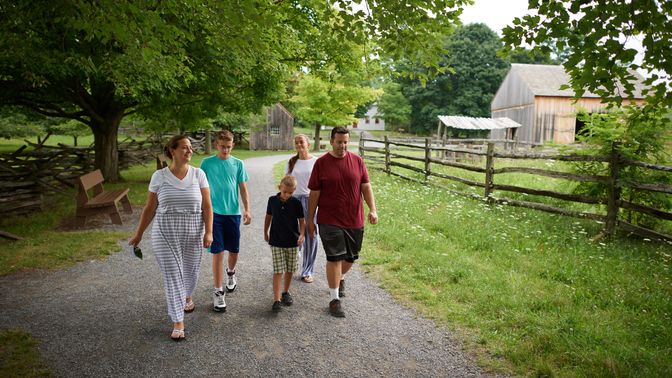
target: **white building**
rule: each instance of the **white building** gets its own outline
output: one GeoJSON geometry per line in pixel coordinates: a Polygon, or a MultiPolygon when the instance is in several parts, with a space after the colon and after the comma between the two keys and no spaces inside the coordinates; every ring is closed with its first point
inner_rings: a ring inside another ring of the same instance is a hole
{"type": "Polygon", "coordinates": [[[354,122],[350,127],[351,129],[364,130],[385,130],[385,123],[384,119],[380,118],[378,112],[377,104],[375,103],[371,105],[366,113],[364,118],[361,118],[354,122]]]}

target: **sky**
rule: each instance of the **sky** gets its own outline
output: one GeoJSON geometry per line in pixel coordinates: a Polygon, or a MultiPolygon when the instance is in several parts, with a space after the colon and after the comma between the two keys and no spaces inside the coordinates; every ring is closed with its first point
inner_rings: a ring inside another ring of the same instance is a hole
{"type": "Polygon", "coordinates": [[[462,24],[477,23],[484,23],[501,36],[501,29],[505,26],[510,24],[515,17],[521,17],[528,13],[528,0],[475,0],[474,4],[465,8],[461,16],[462,24]]]}

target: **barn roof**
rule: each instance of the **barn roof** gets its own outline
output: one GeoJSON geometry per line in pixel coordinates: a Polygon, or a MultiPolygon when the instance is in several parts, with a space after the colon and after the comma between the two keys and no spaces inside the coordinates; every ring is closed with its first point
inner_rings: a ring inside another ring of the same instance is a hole
{"type": "Polygon", "coordinates": [[[471,130],[488,130],[499,129],[516,128],[521,126],[520,124],[506,117],[494,118],[466,117],[464,116],[438,116],[439,120],[448,127],[471,130]]]}
{"type": "MultiPolygon", "coordinates": [[[[561,85],[570,83],[570,78],[561,65],[547,65],[525,64],[511,64],[511,68],[510,73],[514,73],[522,80],[526,83],[535,96],[548,96],[573,97],[574,93],[571,88],[565,89],[560,89],[561,85]]],[[[635,71],[631,71],[636,78],[634,94],[634,98],[643,98],[642,91],[645,87],[643,82],[644,78],[635,71]]],[[[600,96],[587,90],[582,97],[590,97],[599,98],[600,96]]],[[[619,85],[619,90],[623,93],[623,87],[619,85]]]]}

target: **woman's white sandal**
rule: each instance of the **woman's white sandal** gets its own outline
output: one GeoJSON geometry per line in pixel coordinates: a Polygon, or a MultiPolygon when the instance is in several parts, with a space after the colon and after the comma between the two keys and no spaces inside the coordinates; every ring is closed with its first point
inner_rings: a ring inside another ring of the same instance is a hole
{"type": "Polygon", "coordinates": [[[186,338],[185,337],[184,329],[173,329],[171,336],[171,339],[174,341],[178,342],[186,338]]]}

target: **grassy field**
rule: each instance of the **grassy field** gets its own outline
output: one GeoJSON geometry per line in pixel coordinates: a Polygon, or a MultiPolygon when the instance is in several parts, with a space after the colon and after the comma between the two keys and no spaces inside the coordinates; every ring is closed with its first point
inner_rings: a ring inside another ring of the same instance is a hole
{"type": "Polygon", "coordinates": [[[362,264],[398,299],[456,332],[469,350],[477,354],[481,365],[490,370],[518,375],[551,376],[672,376],[672,279],[672,246],[628,237],[598,242],[590,240],[602,229],[600,224],[523,209],[503,206],[491,206],[486,203],[455,196],[434,187],[426,187],[379,173],[371,172],[380,219],[380,225],[367,227],[362,264]]]}

